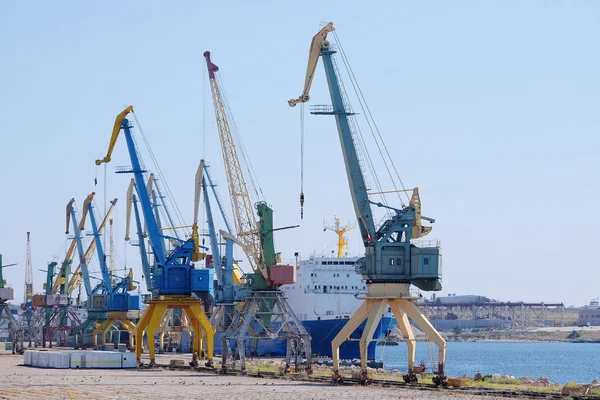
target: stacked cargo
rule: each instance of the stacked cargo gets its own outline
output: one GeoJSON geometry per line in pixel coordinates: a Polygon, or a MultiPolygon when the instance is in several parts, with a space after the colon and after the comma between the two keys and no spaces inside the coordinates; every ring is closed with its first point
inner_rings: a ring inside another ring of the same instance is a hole
{"type": "Polygon", "coordinates": [[[46,295],[33,295],[32,298],[32,306],[35,307],[41,307],[45,306],[46,295]]]}
{"type": "Polygon", "coordinates": [[[75,350],[51,351],[45,351],[27,350],[24,354],[24,365],[28,366],[46,368],[73,368],[77,369],[104,368],[136,368],[136,363],[134,354],[111,351],[97,351],[75,350]]]}
{"type": "Polygon", "coordinates": [[[46,296],[46,305],[49,306],[64,306],[68,305],[68,295],[66,294],[52,294],[46,296]]]}

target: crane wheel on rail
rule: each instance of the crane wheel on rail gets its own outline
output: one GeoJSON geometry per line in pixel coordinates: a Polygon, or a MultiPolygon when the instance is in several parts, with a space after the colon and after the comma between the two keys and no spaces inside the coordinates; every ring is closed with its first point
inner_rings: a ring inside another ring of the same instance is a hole
{"type": "Polygon", "coordinates": [[[440,385],[447,388],[448,384],[446,376],[441,375],[436,375],[432,378],[432,382],[437,386],[441,386],[440,385]]]}
{"type": "Polygon", "coordinates": [[[342,384],[343,382],[344,381],[342,376],[340,375],[338,370],[335,370],[333,374],[331,379],[333,384],[342,384]]]}

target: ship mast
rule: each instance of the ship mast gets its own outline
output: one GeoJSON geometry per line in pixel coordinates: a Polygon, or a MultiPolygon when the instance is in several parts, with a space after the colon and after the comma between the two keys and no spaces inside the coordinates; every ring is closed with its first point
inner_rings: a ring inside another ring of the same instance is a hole
{"type": "Polygon", "coordinates": [[[334,232],[338,235],[338,258],[342,258],[344,255],[344,249],[348,244],[347,238],[343,236],[347,232],[355,228],[357,225],[350,223],[344,226],[340,226],[340,219],[334,216],[334,221],[333,225],[328,225],[324,223],[324,230],[330,230],[334,232]]]}

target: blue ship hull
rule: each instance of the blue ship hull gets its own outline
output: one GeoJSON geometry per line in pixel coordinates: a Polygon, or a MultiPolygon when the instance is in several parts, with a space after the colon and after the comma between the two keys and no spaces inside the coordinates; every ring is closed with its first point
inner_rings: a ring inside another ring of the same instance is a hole
{"type": "MultiPolygon", "coordinates": [[[[321,356],[332,357],[331,343],[334,338],[341,330],[348,320],[346,319],[332,319],[328,320],[317,320],[301,321],[311,336],[311,344],[313,356],[321,356]]],[[[274,357],[284,357],[286,352],[286,340],[281,340],[263,339],[258,342],[258,346],[256,350],[259,356],[274,357]]],[[[346,341],[340,347],[340,359],[349,359],[360,358],[359,341],[365,325],[364,321],[350,337],[356,341],[346,341]]],[[[374,339],[381,339],[385,337],[387,333],[397,326],[395,319],[390,317],[383,317],[380,322],[373,336],[374,339]]],[[[217,333],[215,336],[215,354],[221,354],[223,333],[217,333]]],[[[368,347],[367,357],[370,361],[375,359],[376,342],[371,342],[368,347]]],[[[247,340],[246,347],[246,354],[249,355],[253,353],[255,344],[247,340]]],[[[231,343],[232,347],[235,348],[235,344],[231,343]]]]}

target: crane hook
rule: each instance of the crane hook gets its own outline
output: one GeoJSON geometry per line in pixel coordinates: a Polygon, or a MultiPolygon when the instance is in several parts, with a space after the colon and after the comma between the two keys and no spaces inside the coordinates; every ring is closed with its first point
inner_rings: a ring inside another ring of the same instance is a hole
{"type": "Polygon", "coordinates": [[[301,216],[301,219],[303,219],[303,213],[304,199],[304,195],[303,191],[300,195],[301,216]]]}

